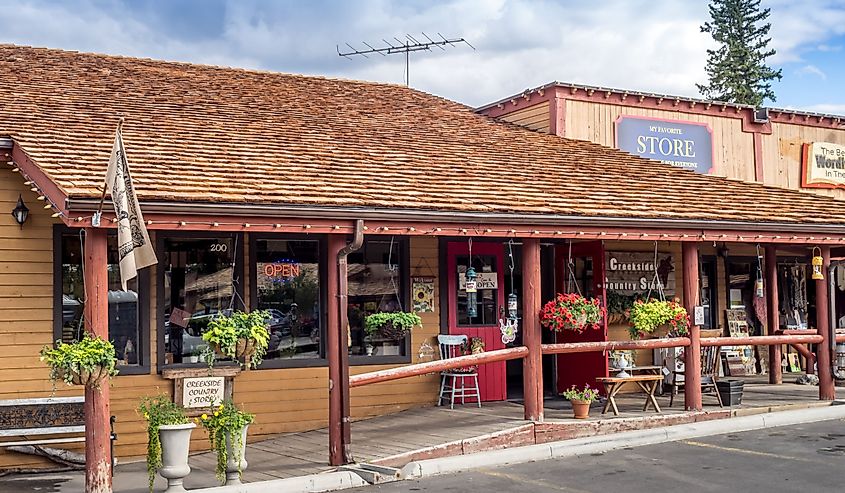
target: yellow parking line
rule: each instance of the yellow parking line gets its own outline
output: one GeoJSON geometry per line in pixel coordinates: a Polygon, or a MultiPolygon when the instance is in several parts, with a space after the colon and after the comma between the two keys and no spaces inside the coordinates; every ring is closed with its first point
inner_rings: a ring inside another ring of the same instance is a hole
{"type": "Polygon", "coordinates": [[[789,460],[805,462],[818,462],[806,458],[782,455],[746,449],[731,447],[727,447],[711,444],[695,441],[683,441],[682,443],[692,446],[715,449],[724,451],[741,453],[749,455],[781,459],[782,460],[789,460]]]}
{"type": "Polygon", "coordinates": [[[489,476],[507,479],[519,483],[528,484],[548,489],[569,493],[590,493],[590,491],[571,488],[559,484],[546,481],[538,480],[523,476],[505,473],[500,471],[486,470],[481,470],[480,472],[489,476]]]}

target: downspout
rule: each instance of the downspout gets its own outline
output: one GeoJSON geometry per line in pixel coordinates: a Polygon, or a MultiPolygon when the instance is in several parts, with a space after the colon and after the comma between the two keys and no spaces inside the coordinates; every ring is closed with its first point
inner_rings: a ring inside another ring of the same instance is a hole
{"type": "Polygon", "coordinates": [[[358,218],[355,223],[355,229],[352,242],[341,249],[337,255],[338,283],[338,310],[340,351],[339,349],[340,374],[339,382],[342,413],[341,430],[341,446],[344,463],[348,464],[354,462],[352,455],[351,444],[350,399],[348,339],[348,267],[347,258],[349,254],[360,249],[363,243],[364,220],[358,218]]]}

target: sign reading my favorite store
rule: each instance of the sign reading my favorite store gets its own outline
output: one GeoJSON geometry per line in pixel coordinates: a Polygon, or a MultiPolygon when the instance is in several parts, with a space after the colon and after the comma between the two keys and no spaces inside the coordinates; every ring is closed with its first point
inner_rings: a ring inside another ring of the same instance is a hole
{"type": "Polygon", "coordinates": [[[712,131],[707,124],[648,118],[626,115],[621,115],[616,122],[616,146],[620,149],[641,157],[658,160],[671,165],[705,174],[709,173],[713,166],[713,154],[712,131]]]}
{"type": "Polygon", "coordinates": [[[845,145],[829,143],[816,142],[811,144],[805,144],[804,148],[802,182],[802,186],[806,188],[845,188],[845,145]]]}

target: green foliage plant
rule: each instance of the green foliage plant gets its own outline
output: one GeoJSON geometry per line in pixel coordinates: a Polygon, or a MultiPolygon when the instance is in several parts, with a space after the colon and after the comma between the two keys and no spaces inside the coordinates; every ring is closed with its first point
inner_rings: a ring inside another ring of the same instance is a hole
{"type": "Polygon", "coordinates": [[[670,328],[669,336],[681,336],[689,333],[690,322],[689,315],[677,298],[671,301],[664,301],[652,299],[647,301],[637,300],[631,308],[629,333],[633,339],[638,339],[648,334],[653,333],[661,326],[669,324],[670,328]]]}
{"type": "Polygon", "coordinates": [[[701,32],[709,33],[719,46],[716,50],[707,50],[708,57],[706,67],[708,81],[706,85],[697,85],[700,92],[708,99],[761,107],[765,99],[777,100],[770,81],[782,79],[782,69],[774,70],[765,64],[765,60],[777,52],[773,49],[767,49],[771,39],[768,35],[772,24],[763,22],[769,17],[770,8],[760,9],[761,0],[711,0],[709,7],[711,21],[701,26],[701,32]]]}
{"type": "MultiPolygon", "coordinates": [[[[234,453],[240,455],[243,444],[241,430],[254,421],[254,415],[241,410],[230,400],[226,400],[194,420],[209,433],[209,440],[217,458],[215,473],[218,480],[224,485],[226,478],[226,466],[228,459],[228,455],[225,438],[229,435],[234,453]]],[[[237,455],[234,459],[238,466],[238,473],[241,477],[241,457],[237,455]]]]}
{"type": "Polygon", "coordinates": [[[147,467],[149,486],[149,491],[152,493],[157,470],[162,466],[161,447],[159,432],[159,427],[163,425],[175,425],[186,424],[190,422],[183,408],[175,403],[166,395],[143,397],[137,412],[147,421],[148,444],[147,453],[147,467]]]}
{"type": "MultiPolygon", "coordinates": [[[[115,368],[116,356],[114,345],[110,342],[92,334],[88,333],[77,342],[67,343],[57,340],[55,347],[45,346],[40,350],[40,359],[50,367],[50,377],[55,389],[55,382],[62,380],[69,386],[79,382],[79,375],[86,372],[93,374],[99,374],[103,371],[109,378],[119,374],[115,368]]],[[[95,385],[99,386],[99,381],[95,385]]]]}
{"type": "Polygon", "coordinates": [[[415,312],[379,312],[366,317],[364,329],[367,335],[372,337],[378,334],[386,335],[385,330],[386,326],[392,325],[389,336],[393,337],[398,339],[407,335],[416,326],[422,327],[422,320],[415,312]]]}
{"type": "MultiPolygon", "coordinates": [[[[269,344],[270,333],[267,328],[267,322],[270,317],[269,310],[256,310],[249,313],[237,311],[228,316],[222,315],[213,318],[208,325],[208,330],[201,336],[207,344],[216,346],[218,350],[226,356],[236,361],[239,355],[237,353],[239,342],[246,343],[254,348],[252,354],[245,358],[242,364],[246,369],[257,367],[263,360],[269,344]]],[[[211,365],[214,361],[207,356],[206,360],[211,365]]]]}
{"type": "Polygon", "coordinates": [[[565,390],[561,395],[566,399],[573,401],[592,402],[598,399],[599,395],[598,390],[591,388],[588,383],[582,390],[573,385],[570,389],[565,390]]]}

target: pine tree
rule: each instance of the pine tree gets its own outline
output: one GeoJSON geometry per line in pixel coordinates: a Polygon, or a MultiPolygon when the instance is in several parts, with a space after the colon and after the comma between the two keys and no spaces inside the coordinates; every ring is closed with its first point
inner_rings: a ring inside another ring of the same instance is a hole
{"type": "Polygon", "coordinates": [[[770,15],[770,8],[760,10],[760,0],[711,0],[709,11],[712,21],[701,26],[701,32],[710,33],[713,39],[721,45],[717,50],[707,50],[708,58],[706,69],[708,80],[706,85],[697,84],[699,91],[707,99],[751,105],[759,108],[765,99],[776,100],[770,81],[782,78],[782,69],[774,70],[765,64],[765,59],[775,54],[775,49],[766,49],[771,39],[767,36],[771,27],[771,23],[759,24],[770,15]]]}

